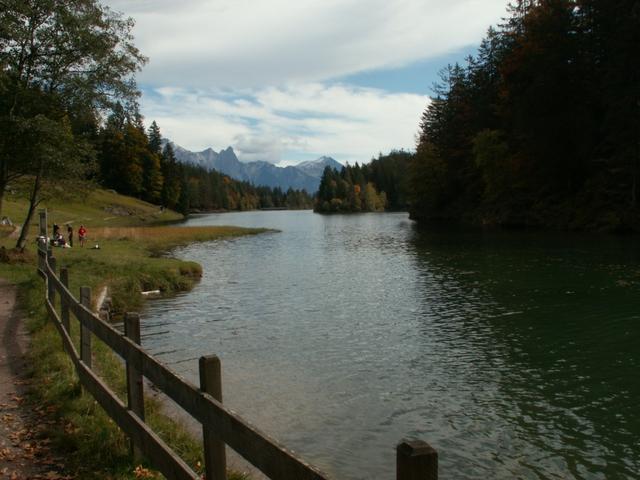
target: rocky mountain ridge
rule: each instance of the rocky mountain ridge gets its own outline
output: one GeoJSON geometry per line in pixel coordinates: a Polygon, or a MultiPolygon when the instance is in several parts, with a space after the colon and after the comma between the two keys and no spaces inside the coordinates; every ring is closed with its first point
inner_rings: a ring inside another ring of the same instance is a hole
{"type": "Polygon", "coordinates": [[[311,194],[317,192],[323,170],[327,166],[340,170],[343,166],[332,157],[322,156],[316,160],[303,162],[295,166],[280,167],[265,161],[240,162],[231,146],[216,153],[211,147],[199,152],[192,152],[172,142],[176,158],[181,162],[201,166],[207,169],[214,169],[235,179],[252,183],[257,186],[259,185],[268,186],[273,188],[278,187],[284,190],[291,188],[306,191],[311,194]]]}

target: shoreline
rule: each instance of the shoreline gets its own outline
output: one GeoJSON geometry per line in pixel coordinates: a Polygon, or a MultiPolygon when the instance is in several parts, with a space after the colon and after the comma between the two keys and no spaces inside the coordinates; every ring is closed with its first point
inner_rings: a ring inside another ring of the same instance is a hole
{"type": "MultiPolygon", "coordinates": [[[[202,425],[179,406],[169,397],[158,389],[145,378],[145,395],[157,402],[160,406],[160,412],[183,427],[188,434],[197,442],[202,442],[202,425]]],[[[227,469],[241,476],[245,480],[270,480],[264,474],[230,447],[226,444],[225,448],[227,464],[227,469]]]]}
{"type": "MultiPolygon", "coordinates": [[[[65,452],[68,473],[81,478],[102,479],[117,473],[123,480],[135,480],[135,469],[138,465],[130,454],[126,437],[87,393],[80,389],[75,371],[61,349],[59,335],[51,323],[44,307],[44,285],[36,270],[36,259],[31,246],[23,255],[12,254],[5,263],[0,263],[0,275],[16,286],[19,292],[20,307],[26,314],[33,341],[28,353],[29,368],[33,370],[33,398],[35,403],[49,406],[59,413],[59,418],[67,427],[45,432],[54,452],[65,452]]],[[[140,311],[145,301],[141,291],[159,289],[166,295],[190,290],[200,278],[201,268],[199,264],[161,255],[181,245],[263,233],[268,229],[245,229],[238,227],[199,227],[137,226],[109,227],[96,226],[91,229],[91,241],[99,239],[101,248],[97,250],[84,248],[54,250],[59,265],[69,268],[70,288],[75,295],[81,285],[92,287],[94,305],[106,285],[116,312],[140,311]]],[[[147,420],[152,429],[158,432],[187,463],[201,473],[202,457],[201,441],[188,432],[185,425],[175,422],[150,401],[147,420]]],[[[94,353],[94,368],[109,387],[122,398],[126,399],[123,365],[119,357],[96,341],[94,353]]],[[[79,334],[76,322],[72,322],[72,337],[76,342],[79,334]]],[[[1,237],[0,246],[12,247],[10,238],[1,237]]],[[[241,480],[245,477],[233,471],[229,476],[229,480],[241,480]]],[[[250,470],[237,463],[229,463],[241,470],[250,470]]]]}
{"type": "Polygon", "coordinates": [[[313,207],[305,208],[298,208],[276,207],[267,207],[263,208],[259,208],[246,210],[225,210],[197,211],[189,212],[183,220],[178,221],[178,224],[187,220],[191,217],[199,217],[214,214],[241,213],[249,212],[272,211],[313,211],[313,207]]]}
{"type": "MultiPolygon", "coordinates": [[[[202,425],[147,379],[143,378],[146,387],[144,396],[159,404],[159,413],[185,430],[194,442],[202,445],[202,425]]],[[[227,469],[230,473],[229,479],[248,480],[269,480],[264,474],[230,447],[226,445],[227,469]]],[[[202,266],[195,261],[177,259],[171,255],[174,250],[183,246],[199,243],[203,240],[193,239],[189,241],[177,243],[162,249],[162,257],[182,262],[197,263],[202,273],[202,266]]],[[[146,307],[146,302],[161,298],[165,298],[188,292],[200,281],[201,274],[186,288],[146,298],[139,313],[144,314],[146,307]]],[[[243,229],[244,234],[232,235],[233,238],[277,231],[273,229],[243,229]]],[[[106,284],[101,290],[100,299],[104,300],[107,296],[107,288],[106,284]]],[[[103,307],[102,303],[96,302],[95,310],[98,315],[103,307]]],[[[206,216],[213,212],[196,214],[200,216],[206,216]]],[[[231,211],[218,211],[212,213],[231,213],[231,211]]],[[[109,293],[108,298],[111,304],[112,299],[109,293]]],[[[187,219],[172,223],[182,223],[187,219]]],[[[185,227],[183,228],[198,228],[198,227],[185,227]]],[[[243,227],[232,227],[240,229],[243,227]]],[[[110,311],[108,318],[111,318],[110,311]]],[[[156,251],[153,256],[157,255],[156,251]]]]}
{"type": "MultiPolygon", "coordinates": [[[[202,425],[153,384],[144,377],[145,387],[145,396],[148,396],[159,403],[161,413],[181,425],[196,442],[202,442],[202,425]]],[[[225,447],[228,470],[235,472],[247,480],[268,480],[267,476],[227,445],[225,447]]],[[[173,296],[180,293],[188,293],[191,289],[173,292],[171,295],[160,297],[150,297],[148,301],[153,301],[159,298],[165,298],[173,296]]],[[[169,248],[164,253],[170,257],[173,250],[180,247],[180,244],[169,248]]],[[[146,301],[140,313],[144,315],[146,308],[146,301]]],[[[274,232],[278,230],[268,229],[262,233],[274,232]]],[[[203,213],[199,216],[204,216],[209,215],[209,213],[203,213]]],[[[231,211],[225,211],[220,213],[231,213],[231,211]]],[[[193,285],[201,280],[198,278],[193,285]]],[[[144,343],[140,344],[144,349],[144,343]]],[[[196,242],[190,242],[189,244],[198,243],[196,242]]]]}

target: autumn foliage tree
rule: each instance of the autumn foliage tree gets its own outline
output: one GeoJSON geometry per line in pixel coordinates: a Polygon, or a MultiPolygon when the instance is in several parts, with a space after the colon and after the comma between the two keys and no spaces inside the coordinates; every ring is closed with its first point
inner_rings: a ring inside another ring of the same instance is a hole
{"type": "Polygon", "coordinates": [[[394,151],[386,155],[380,154],[377,159],[373,159],[369,164],[359,165],[348,165],[342,168],[340,172],[327,166],[323,173],[316,198],[314,210],[318,212],[360,212],[392,210],[406,210],[408,202],[409,190],[409,174],[408,169],[412,155],[403,151],[394,151]]]}

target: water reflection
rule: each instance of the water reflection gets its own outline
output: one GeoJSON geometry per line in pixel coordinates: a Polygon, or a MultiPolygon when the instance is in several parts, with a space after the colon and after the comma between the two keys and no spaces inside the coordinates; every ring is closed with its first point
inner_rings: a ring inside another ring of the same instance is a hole
{"type": "Polygon", "coordinates": [[[405,436],[423,438],[440,450],[442,478],[605,478],[624,478],[638,470],[640,425],[632,409],[640,397],[637,375],[639,257],[633,240],[522,234],[418,233],[405,214],[321,216],[305,212],[253,212],[199,217],[192,224],[229,224],[278,228],[282,232],[184,247],[176,255],[202,263],[206,275],[193,292],[151,304],[144,325],[145,345],[180,372],[196,380],[196,362],[190,359],[216,352],[223,360],[225,401],[274,436],[338,478],[394,478],[394,445],[405,436]]]}
{"type": "Polygon", "coordinates": [[[473,365],[473,376],[480,388],[475,392],[471,416],[486,423],[476,433],[465,431],[472,443],[500,425],[507,440],[486,445],[498,463],[482,465],[482,471],[528,478],[630,478],[639,470],[638,437],[640,430],[631,400],[640,398],[637,380],[638,350],[631,346],[640,339],[637,324],[637,247],[630,239],[522,234],[458,235],[453,239],[440,235],[423,235],[414,242],[420,269],[444,269],[458,278],[462,291],[470,292],[464,298],[478,307],[463,325],[448,317],[442,338],[449,349],[448,335],[456,342],[462,340],[477,357],[460,359],[462,365],[473,365]]]}

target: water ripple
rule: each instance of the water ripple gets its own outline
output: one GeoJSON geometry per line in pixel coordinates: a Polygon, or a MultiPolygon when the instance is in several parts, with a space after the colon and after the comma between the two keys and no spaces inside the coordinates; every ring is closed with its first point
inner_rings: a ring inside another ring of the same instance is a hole
{"type": "Polygon", "coordinates": [[[393,478],[395,444],[404,437],[422,438],[436,447],[440,453],[441,479],[520,478],[530,479],[599,478],[633,478],[640,469],[640,418],[636,412],[640,396],[638,377],[640,329],[640,249],[633,238],[529,234],[417,233],[405,214],[321,216],[305,212],[251,212],[197,217],[190,224],[226,224],[277,228],[281,233],[187,246],[175,254],[203,264],[204,278],[191,293],[151,302],[143,320],[144,345],[183,375],[196,381],[198,356],[215,353],[222,357],[225,400],[232,408],[339,479],[393,478]]]}

